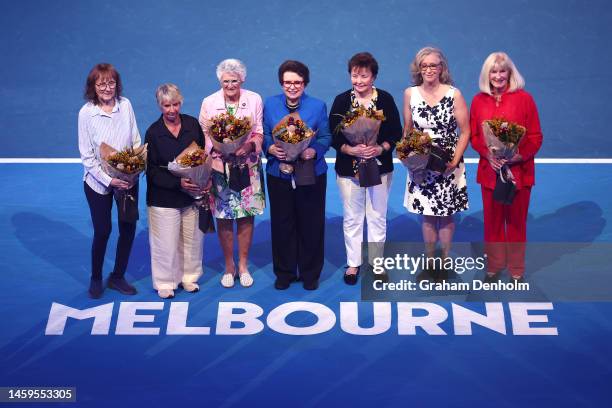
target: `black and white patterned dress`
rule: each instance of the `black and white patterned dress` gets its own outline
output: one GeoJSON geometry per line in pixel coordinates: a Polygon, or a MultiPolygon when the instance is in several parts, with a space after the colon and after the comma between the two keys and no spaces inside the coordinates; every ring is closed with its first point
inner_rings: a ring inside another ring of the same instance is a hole
{"type": "MultiPolygon", "coordinates": [[[[408,172],[404,202],[404,206],[411,212],[425,215],[446,216],[468,209],[468,199],[464,164],[463,158],[457,168],[450,175],[439,174],[428,171],[422,183],[418,185],[412,181],[408,172]]],[[[432,142],[445,150],[453,157],[455,148],[458,141],[457,124],[454,114],[454,95],[455,89],[451,86],[442,99],[435,106],[429,106],[420,93],[418,87],[412,87],[410,104],[412,115],[413,126],[418,130],[428,132],[432,138],[432,142]]]]}

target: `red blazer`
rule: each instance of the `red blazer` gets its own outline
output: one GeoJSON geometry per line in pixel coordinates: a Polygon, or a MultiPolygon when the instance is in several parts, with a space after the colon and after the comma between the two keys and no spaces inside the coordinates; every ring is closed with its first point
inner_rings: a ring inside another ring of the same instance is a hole
{"type": "Polygon", "coordinates": [[[522,89],[517,91],[504,93],[497,107],[495,97],[481,92],[475,96],[472,102],[470,112],[471,142],[472,146],[480,155],[477,176],[477,182],[485,187],[494,189],[497,176],[487,160],[488,152],[482,130],[482,124],[484,120],[496,118],[503,118],[526,127],[526,133],[519,143],[518,150],[524,160],[509,166],[515,178],[517,188],[531,186],[535,184],[534,172],[535,168],[534,157],[542,145],[542,135],[537,108],[531,95],[522,89]]]}

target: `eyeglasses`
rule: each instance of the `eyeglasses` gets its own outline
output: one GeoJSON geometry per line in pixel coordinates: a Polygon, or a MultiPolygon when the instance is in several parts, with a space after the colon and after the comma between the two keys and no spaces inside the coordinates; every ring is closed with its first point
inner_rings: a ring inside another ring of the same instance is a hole
{"type": "Polygon", "coordinates": [[[437,64],[421,64],[420,66],[420,70],[423,72],[425,72],[430,69],[433,71],[436,71],[442,65],[439,63],[437,64]]]}
{"type": "Polygon", "coordinates": [[[284,87],[288,88],[292,88],[290,87],[293,86],[296,88],[303,86],[304,82],[305,81],[283,81],[282,83],[284,87]]]}
{"type": "Polygon", "coordinates": [[[108,87],[110,89],[115,89],[115,88],[117,84],[115,81],[108,81],[110,82],[99,83],[95,84],[98,89],[102,90],[108,87]]]}
{"type": "Polygon", "coordinates": [[[222,83],[225,86],[233,85],[237,85],[241,82],[238,80],[233,79],[235,80],[223,80],[222,83]]]}

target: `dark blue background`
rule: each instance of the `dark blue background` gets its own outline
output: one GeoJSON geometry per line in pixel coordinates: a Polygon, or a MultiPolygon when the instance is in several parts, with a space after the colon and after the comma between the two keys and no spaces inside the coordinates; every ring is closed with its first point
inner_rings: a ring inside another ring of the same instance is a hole
{"type": "Polygon", "coordinates": [[[612,6],[606,0],[565,0],[379,1],[248,1],[216,2],[194,1],[54,1],[3,2],[0,18],[0,79],[0,120],[3,138],[2,157],[78,157],[76,123],[86,75],[95,62],[113,62],[123,77],[126,95],[133,102],[141,134],[158,115],[153,91],[161,82],[173,82],[181,87],[186,98],[183,112],[196,115],[203,97],[219,89],[214,67],[221,60],[232,56],[243,60],[249,69],[245,87],[260,93],[263,97],[280,92],[276,76],[277,66],[287,58],[299,59],[310,65],[312,81],[307,91],[331,104],[334,96],[350,86],[345,64],[353,53],[369,49],[381,63],[377,86],[392,92],[401,110],[403,89],[410,85],[409,64],[417,50],[429,43],[441,47],[446,52],[455,81],[469,102],[477,90],[477,81],[484,58],[491,52],[504,49],[514,59],[540,109],[545,141],[539,157],[612,157],[607,118],[612,111],[607,103],[612,87],[606,73],[612,62],[611,39],[612,6]]]}

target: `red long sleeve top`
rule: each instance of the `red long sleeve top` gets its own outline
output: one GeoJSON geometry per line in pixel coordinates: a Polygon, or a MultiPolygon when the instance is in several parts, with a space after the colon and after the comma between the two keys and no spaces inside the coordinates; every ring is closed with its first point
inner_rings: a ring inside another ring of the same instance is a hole
{"type": "Polygon", "coordinates": [[[520,124],[526,128],[526,133],[519,143],[518,151],[522,157],[522,161],[509,166],[515,178],[517,188],[535,185],[534,169],[535,171],[534,157],[540,148],[543,139],[536,105],[531,95],[523,90],[512,91],[503,94],[498,104],[493,96],[481,92],[475,96],[472,102],[470,112],[471,141],[472,147],[480,154],[477,176],[477,182],[485,187],[494,189],[496,180],[496,173],[491,167],[487,158],[488,151],[482,130],[482,124],[485,119],[502,118],[520,124]]]}

